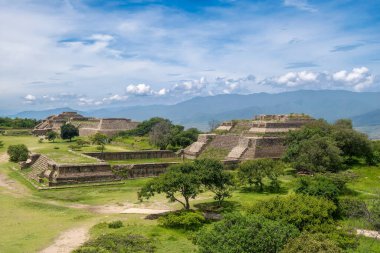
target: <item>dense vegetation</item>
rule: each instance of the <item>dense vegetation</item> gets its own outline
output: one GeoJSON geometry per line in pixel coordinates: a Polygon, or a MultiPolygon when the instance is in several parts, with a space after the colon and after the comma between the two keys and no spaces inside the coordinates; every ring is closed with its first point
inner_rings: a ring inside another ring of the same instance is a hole
{"type": "Polygon", "coordinates": [[[31,129],[35,127],[39,122],[39,121],[35,119],[19,118],[0,117],[0,130],[1,128],[26,129],[31,129]]]}
{"type": "Polygon", "coordinates": [[[119,136],[149,136],[150,143],[162,149],[167,149],[176,150],[184,148],[191,144],[192,142],[196,141],[197,137],[200,132],[196,128],[192,128],[185,130],[183,126],[173,124],[170,120],[157,117],[144,121],[139,124],[136,129],[126,131],[119,133],[119,136]]]}

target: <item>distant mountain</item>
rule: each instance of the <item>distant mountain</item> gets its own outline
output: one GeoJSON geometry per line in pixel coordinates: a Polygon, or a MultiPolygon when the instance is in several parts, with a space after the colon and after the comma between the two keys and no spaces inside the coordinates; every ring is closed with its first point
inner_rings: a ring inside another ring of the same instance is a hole
{"type": "Polygon", "coordinates": [[[70,111],[74,112],[74,111],[79,113],[82,114],[86,114],[86,112],[83,112],[67,107],[63,108],[59,108],[46,110],[38,111],[25,111],[18,113],[14,115],[10,115],[10,117],[27,118],[39,119],[43,119],[51,115],[56,115],[61,113],[64,112],[70,111]]]}
{"type": "MultiPolygon", "coordinates": [[[[246,118],[251,118],[257,114],[270,114],[289,113],[293,112],[300,113],[306,113],[318,118],[324,118],[329,121],[333,121],[340,118],[351,118],[357,115],[361,115],[380,108],[380,92],[355,92],[331,90],[310,91],[306,90],[297,91],[274,94],[260,93],[245,95],[229,94],[204,97],[198,97],[173,105],[156,105],[112,108],[105,108],[81,113],[85,115],[100,117],[125,117],[140,121],[151,117],[158,116],[168,118],[174,122],[190,127],[194,126],[203,129],[207,129],[207,125],[210,120],[217,120],[221,121],[233,119],[246,118]]],[[[24,112],[20,115],[31,117],[36,117],[37,112],[31,114],[24,112]]],[[[45,111],[38,118],[49,113],[45,111]]]]}
{"type": "Polygon", "coordinates": [[[354,125],[359,126],[367,126],[380,125],[380,109],[376,109],[378,110],[370,111],[370,112],[359,115],[352,118],[354,125]]]}

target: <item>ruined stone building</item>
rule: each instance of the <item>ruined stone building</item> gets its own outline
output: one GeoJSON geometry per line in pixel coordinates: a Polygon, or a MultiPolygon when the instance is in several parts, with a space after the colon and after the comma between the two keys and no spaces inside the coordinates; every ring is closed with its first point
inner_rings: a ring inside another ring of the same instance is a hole
{"type": "Polygon", "coordinates": [[[48,117],[41,123],[34,128],[33,134],[38,135],[45,135],[48,131],[52,131],[59,132],[62,125],[70,123],[78,127],[80,136],[87,136],[92,135],[99,132],[110,136],[114,135],[121,131],[130,130],[136,128],[139,122],[133,122],[132,120],[124,118],[101,118],[85,117],[81,115],[76,112],[64,112],[58,115],[53,115],[48,117]]]}
{"type": "Polygon", "coordinates": [[[222,123],[213,133],[199,135],[198,140],[185,149],[184,153],[186,158],[194,159],[203,156],[208,153],[208,157],[212,157],[223,160],[247,160],[261,158],[280,158],[285,150],[284,142],[286,133],[291,130],[295,130],[307,123],[313,120],[310,116],[302,114],[290,114],[286,115],[261,115],[257,116],[252,120],[235,120],[222,123]]]}

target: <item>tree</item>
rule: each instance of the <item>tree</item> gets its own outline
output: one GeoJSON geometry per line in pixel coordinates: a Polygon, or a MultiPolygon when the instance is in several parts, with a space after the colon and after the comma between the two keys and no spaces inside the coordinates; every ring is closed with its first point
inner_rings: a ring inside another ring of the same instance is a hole
{"type": "Polygon", "coordinates": [[[208,123],[210,131],[211,132],[213,131],[220,126],[221,123],[217,120],[210,120],[208,123]]]}
{"type": "Polygon", "coordinates": [[[333,240],[326,238],[326,235],[318,233],[319,234],[303,233],[298,237],[290,239],[281,251],[280,253],[322,253],[320,252],[327,253],[342,253],[344,252],[333,240]]]}
{"type": "Polygon", "coordinates": [[[248,183],[250,187],[254,184],[255,184],[257,190],[262,192],[264,188],[263,179],[267,174],[268,171],[272,169],[275,165],[275,162],[271,159],[259,159],[257,160],[249,160],[244,162],[240,164],[238,173],[238,177],[242,183],[248,183]]]}
{"type": "Polygon", "coordinates": [[[79,129],[73,125],[69,123],[68,123],[61,126],[61,138],[65,140],[69,139],[70,143],[73,137],[79,136],[79,129]]]}
{"type": "Polygon", "coordinates": [[[306,171],[311,173],[322,172],[336,172],[341,169],[343,164],[343,160],[341,156],[341,151],[335,144],[334,140],[328,137],[323,137],[315,136],[310,139],[302,140],[299,144],[298,153],[293,155],[293,163],[295,168],[299,171],[306,171]]]}
{"type": "Polygon", "coordinates": [[[238,213],[234,213],[228,215],[222,220],[201,229],[194,237],[194,243],[197,244],[201,253],[217,253],[221,252],[228,253],[249,253],[253,252],[258,253],[277,253],[289,239],[298,235],[298,230],[292,225],[270,220],[256,215],[243,215],[238,213]]]}
{"type": "Polygon", "coordinates": [[[4,147],[4,145],[3,141],[0,140],[0,148],[4,147]]]}
{"type": "Polygon", "coordinates": [[[181,204],[186,210],[190,209],[190,205],[189,201],[192,197],[193,199],[200,193],[201,183],[201,179],[198,172],[196,167],[191,163],[184,163],[171,166],[167,169],[166,173],[162,174],[158,177],[153,179],[145,184],[140,190],[138,194],[139,199],[141,200],[145,198],[148,199],[153,196],[157,193],[165,193],[168,199],[173,202],[175,201],[181,204]],[[183,200],[179,199],[177,196],[178,194],[182,196],[183,200]]]}
{"type": "Polygon", "coordinates": [[[170,142],[171,130],[171,123],[167,121],[162,121],[153,126],[153,127],[150,133],[149,132],[149,137],[150,143],[157,146],[161,149],[165,149],[170,142]]]}
{"type": "Polygon", "coordinates": [[[8,148],[7,152],[9,156],[9,160],[12,162],[18,162],[25,161],[28,159],[29,151],[27,147],[23,144],[18,144],[16,145],[10,145],[8,148]]]}
{"type": "Polygon", "coordinates": [[[351,161],[353,157],[362,157],[368,160],[371,156],[373,152],[372,148],[372,144],[367,135],[363,134],[351,129],[346,128],[342,128],[337,130],[333,132],[333,137],[336,142],[337,147],[342,151],[342,155],[348,157],[349,161],[351,161]]]}
{"type": "Polygon", "coordinates": [[[264,200],[259,202],[250,208],[249,212],[260,215],[272,220],[276,220],[295,225],[300,231],[304,230],[316,225],[333,223],[333,215],[336,209],[336,207],[333,202],[324,198],[299,194],[294,194],[284,197],[278,197],[267,200],[264,200]]]}
{"type": "Polygon", "coordinates": [[[276,161],[272,160],[272,162],[270,162],[266,168],[266,175],[270,180],[270,189],[274,192],[278,192],[280,189],[280,182],[278,179],[278,177],[284,174],[284,164],[280,161],[276,161]]]}
{"type": "Polygon", "coordinates": [[[96,133],[96,134],[90,137],[92,144],[99,145],[101,148],[101,153],[105,152],[104,151],[105,145],[108,143],[109,139],[107,135],[100,133],[96,133]]]}
{"type": "Polygon", "coordinates": [[[341,129],[353,129],[352,119],[351,121],[351,119],[341,119],[337,120],[334,124],[334,126],[335,126],[341,129]]]}
{"type": "Polygon", "coordinates": [[[57,133],[54,131],[48,131],[46,134],[46,138],[50,141],[54,142],[57,137],[58,139],[58,133],[57,133]]]}
{"type": "Polygon", "coordinates": [[[211,159],[201,159],[195,161],[195,166],[200,174],[201,181],[204,187],[209,190],[215,194],[214,199],[218,201],[219,207],[222,201],[226,198],[231,196],[231,188],[234,184],[233,183],[233,178],[231,174],[225,171],[223,165],[220,161],[211,159]]]}

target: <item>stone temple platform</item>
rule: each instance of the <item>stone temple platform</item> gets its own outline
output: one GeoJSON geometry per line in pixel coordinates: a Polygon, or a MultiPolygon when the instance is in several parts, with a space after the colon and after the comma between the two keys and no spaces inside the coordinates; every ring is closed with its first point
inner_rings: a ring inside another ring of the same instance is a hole
{"type": "Polygon", "coordinates": [[[186,158],[194,159],[200,156],[208,150],[213,149],[227,150],[228,154],[224,158],[224,160],[248,160],[262,158],[280,158],[285,150],[284,142],[286,133],[293,130],[296,130],[315,119],[303,114],[288,114],[286,115],[261,115],[257,116],[252,120],[235,120],[222,123],[213,133],[199,135],[198,140],[186,148],[184,152],[186,158]]]}

